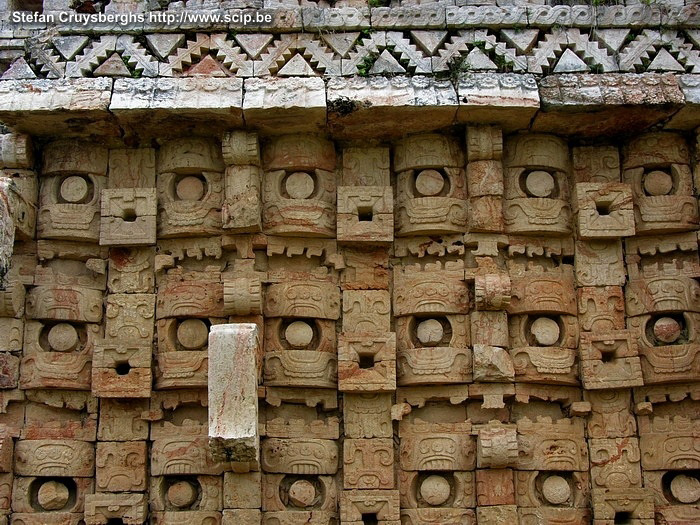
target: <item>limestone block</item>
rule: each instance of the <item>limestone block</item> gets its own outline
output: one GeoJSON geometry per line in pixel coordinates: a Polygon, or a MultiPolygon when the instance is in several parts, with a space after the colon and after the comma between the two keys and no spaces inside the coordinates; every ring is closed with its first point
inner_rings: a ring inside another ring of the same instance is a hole
{"type": "Polygon", "coordinates": [[[267,77],[246,79],[243,109],[246,125],[259,129],[276,133],[283,129],[285,133],[314,132],[324,127],[326,118],[326,101],[325,86],[323,81],[320,77],[304,78],[277,78],[267,77]]]}
{"type": "Polygon", "coordinates": [[[141,419],[142,413],[147,412],[148,402],[144,400],[130,400],[108,399],[103,398],[100,402],[99,424],[97,436],[100,441],[133,441],[144,440],[148,438],[149,428],[148,421],[141,419]]]}
{"type": "Polygon", "coordinates": [[[366,242],[374,244],[391,242],[393,238],[394,226],[393,203],[393,194],[390,186],[364,186],[360,187],[346,186],[339,186],[338,194],[337,239],[341,242],[366,242]]]}
{"type": "Polygon", "coordinates": [[[467,159],[469,163],[467,167],[467,175],[469,183],[469,191],[471,195],[488,194],[502,194],[502,169],[498,168],[499,164],[490,161],[501,161],[503,150],[503,140],[501,127],[489,125],[468,125],[466,134],[467,144],[467,159]],[[479,193],[473,184],[481,188],[487,188],[491,191],[501,189],[495,193],[479,193]],[[485,180],[480,177],[470,178],[470,164],[474,164],[472,174],[483,173],[485,180]]]}
{"type": "Polygon", "coordinates": [[[634,386],[640,386],[644,383],[638,350],[637,343],[627,330],[606,332],[601,334],[584,332],[581,335],[581,378],[585,389],[591,389],[622,388],[634,386]]]}
{"type": "Polygon", "coordinates": [[[635,211],[636,233],[645,234],[691,230],[697,229],[698,213],[697,203],[693,195],[692,175],[689,163],[688,147],[681,135],[665,132],[659,132],[639,136],[627,143],[623,153],[623,181],[631,185],[635,211]]]}
{"type": "Polygon", "coordinates": [[[474,279],[475,283],[475,305],[478,310],[505,310],[510,303],[511,295],[511,282],[508,274],[504,272],[492,273],[477,274],[474,279]]]}
{"type": "Polygon", "coordinates": [[[493,422],[477,427],[476,453],[477,451],[477,466],[480,468],[503,468],[514,465],[517,461],[518,447],[516,428],[512,425],[507,425],[493,422]]]}
{"type": "Polygon", "coordinates": [[[340,510],[341,520],[343,523],[362,522],[362,514],[376,515],[378,522],[393,522],[399,520],[399,492],[396,490],[345,490],[340,492],[340,510]]]}
{"type": "Polygon", "coordinates": [[[645,488],[617,488],[593,489],[592,494],[592,504],[595,521],[609,520],[614,522],[615,516],[622,515],[627,516],[638,521],[642,525],[650,524],[654,522],[654,511],[653,496],[650,490],[645,488]]]}
{"type": "Polygon", "coordinates": [[[470,342],[469,325],[464,315],[433,315],[424,317],[412,316],[396,318],[397,342],[397,379],[399,385],[461,383],[471,381],[472,373],[472,353],[469,348],[470,342]]]}
{"type": "Polygon", "coordinates": [[[75,440],[18,440],[15,446],[15,474],[21,476],[68,477],[93,477],[95,468],[95,451],[94,444],[75,440]],[[44,457],[50,457],[53,461],[48,463],[43,460],[44,457]]]}
{"type": "Polygon", "coordinates": [[[114,81],[114,89],[109,106],[110,112],[117,116],[122,125],[139,127],[151,136],[162,137],[182,137],[181,126],[187,126],[210,135],[213,129],[223,131],[232,127],[242,127],[243,80],[236,78],[223,78],[198,76],[175,78],[119,78],[114,81]],[[167,118],[173,125],[164,126],[163,121],[167,118]]]}
{"type": "MultiPolygon", "coordinates": [[[[502,196],[504,191],[503,182],[503,168],[500,160],[477,160],[468,162],[466,172],[469,194],[471,197],[491,196],[502,196]]],[[[481,154],[474,151],[474,155],[481,154]]]]}
{"type": "Polygon", "coordinates": [[[108,174],[108,188],[112,189],[131,188],[154,188],[156,183],[156,154],[154,148],[120,149],[109,149],[108,174]]]}
{"type": "MultiPolygon", "coordinates": [[[[505,132],[528,128],[531,118],[540,107],[540,97],[535,77],[527,74],[505,73],[474,73],[468,72],[460,75],[457,84],[457,97],[460,102],[457,116],[458,122],[496,124],[501,125],[505,132]]],[[[433,62],[433,70],[442,66],[438,63],[433,62]]]]}
{"type": "Polygon", "coordinates": [[[630,185],[618,183],[579,183],[574,186],[574,205],[578,227],[579,239],[588,239],[613,238],[635,235],[632,193],[630,185]]]}
{"type": "Polygon", "coordinates": [[[139,248],[119,247],[110,249],[109,255],[107,283],[108,291],[113,294],[124,293],[153,293],[155,284],[155,270],[154,266],[155,248],[143,247],[139,248]]]}
{"type": "Polygon", "coordinates": [[[383,289],[389,289],[389,254],[386,248],[370,246],[362,247],[346,245],[342,249],[342,256],[346,265],[341,273],[340,280],[342,290],[383,289]]]}
{"type": "MultiPolygon", "coordinates": [[[[200,165],[208,165],[221,163],[221,159],[201,158],[190,159],[187,155],[179,155],[172,151],[174,158],[181,161],[169,160],[167,163],[160,161],[164,154],[159,154],[159,173],[157,177],[158,207],[158,237],[166,238],[187,235],[217,235],[221,233],[222,223],[221,209],[224,198],[224,185],[223,168],[219,171],[200,171],[200,165]],[[177,171],[168,172],[161,171],[167,166],[177,171]]],[[[177,145],[186,151],[190,148],[205,148],[200,142],[182,143],[178,140],[177,145]]]]}
{"type": "Polygon", "coordinates": [[[481,506],[504,505],[515,505],[514,473],[512,469],[504,468],[506,469],[490,469],[486,470],[482,469],[477,470],[475,479],[476,489],[477,505],[481,506]]]}
{"type": "MultiPolygon", "coordinates": [[[[359,189],[365,187],[373,186],[378,187],[390,185],[390,155],[389,148],[385,147],[348,147],[343,149],[342,160],[341,187],[348,186],[354,186],[359,189]]],[[[393,204],[389,209],[393,211],[393,204]]],[[[341,211],[339,201],[339,213],[341,211]]]]}
{"type": "Polygon", "coordinates": [[[223,498],[223,506],[227,509],[231,508],[236,509],[258,509],[262,506],[261,499],[261,476],[260,472],[237,473],[229,472],[224,473],[223,498]]]}
{"type": "Polygon", "coordinates": [[[517,513],[517,507],[514,505],[498,505],[494,506],[478,506],[476,510],[477,522],[481,525],[498,525],[504,523],[517,523],[518,518],[517,513]]]}
{"type": "Polygon", "coordinates": [[[510,315],[522,313],[561,314],[577,315],[576,295],[574,289],[573,273],[565,272],[561,274],[557,272],[533,272],[521,277],[515,277],[511,278],[512,288],[512,297],[507,310],[510,315]]]}
{"type": "MultiPolygon", "coordinates": [[[[177,432],[169,437],[156,437],[152,443],[150,457],[150,472],[152,476],[181,475],[198,475],[217,476],[230,467],[225,463],[220,462],[212,456],[208,442],[208,438],[206,434],[195,436],[177,432]]],[[[202,426],[206,428],[206,423],[202,426]]]]}
{"type": "MultiPolygon", "coordinates": [[[[453,121],[458,103],[457,95],[451,82],[422,75],[408,76],[399,74],[386,77],[382,75],[372,75],[368,78],[355,77],[335,77],[330,79],[327,90],[329,113],[329,124],[335,135],[345,138],[366,139],[366,129],[371,126],[376,136],[393,136],[400,137],[407,133],[438,129],[446,126],[453,121]],[[402,123],[400,131],[392,123],[398,120],[402,123]]],[[[342,60],[343,75],[356,75],[359,66],[364,58],[362,53],[353,57],[342,60]]],[[[422,63],[421,67],[428,70],[431,64],[419,53],[412,52],[413,57],[422,63]]],[[[397,45],[404,47],[405,41],[399,32],[397,45]]],[[[385,34],[379,32],[380,38],[385,34]]]]}
{"type": "Polygon", "coordinates": [[[261,452],[262,459],[261,466],[265,472],[276,473],[319,475],[333,475],[338,471],[339,463],[339,452],[338,443],[330,440],[310,439],[301,438],[289,439],[268,438],[262,441],[261,452]]]}
{"type": "Polygon", "coordinates": [[[399,480],[400,501],[402,509],[414,509],[416,519],[428,519],[433,512],[443,511],[445,516],[455,515],[460,516],[464,508],[476,505],[474,472],[444,471],[437,472],[399,471],[399,480]]]}
{"type": "Polygon", "coordinates": [[[606,488],[619,489],[642,486],[642,478],[640,464],[641,456],[638,439],[633,437],[610,439],[599,439],[593,438],[589,439],[591,468],[590,472],[593,490],[606,488]]]}
{"type": "Polygon", "coordinates": [[[553,515],[562,507],[580,509],[590,507],[590,481],[588,472],[578,472],[516,471],[515,476],[516,502],[520,512],[523,507],[538,507],[542,510],[553,515]]]}
{"type": "Polygon", "coordinates": [[[335,167],[335,153],[331,142],[313,135],[284,135],[274,140],[263,149],[263,162],[265,171],[263,177],[263,226],[266,232],[283,235],[304,234],[315,237],[335,237],[336,187],[335,175],[332,171],[335,167]]]}
{"type": "MultiPolygon", "coordinates": [[[[99,241],[100,221],[100,200],[101,192],[105,188],[107,180],[105,176],[92,173],[83,173],[84,168],[68,174],[42,177],[39,196],[39,209],[37,217],[37,237],[47,239],[53,239],[72,240],[86,242],[95,242],[99,241]]],[[[64,165],[50,166],[60,172],[64,165]]]]}
{"type": "Polygon", "coordinates": [[[240,277],[231,279],[226,278],[223,283],[224,313],[230,315],[260,315],[262,312],[263,299],[262,288],[262,284],[259,277],[240,277]]]}
{"type": "Polygon", "coordinates": [[[515,372],[513,360],[506,349],[484,345],[474,345],[473,370],[473,375],[474,381],[483,382],[506,382],[514,380],[515,372]]]}
{"type": "Polygon", "coordinates": [[[25,350],[20,369],[20,384],[23,389],[51,388],[75,390],[90,390],[90,374],[93,350],[101,331],[100,325],[61,322],[53,323],[43,323],[32,321],[26,323],[25,332],[25,350]]]}
{"type": "Polygon", "coordinates": [[[471,340],[474,345],[478,344],[491,346],[506,347],[509,345],[508,331],[508,316],[506,312],[502,311],[475,311],[470,314],[471,330],[471,340]]]}
{"type": "Polygon", "coordinates": [[[286,282],[288,283],[273,284],[268,287],[265,300],[264,313],[266,317],[303,317],[335,320],[340,317],[340,291],[338,287],[330,283],[318,282],[286,282]]]}
{"type": "Polygon", "coordinates": [[[565,141],[552,135],[529,134],[512,138],[506,141],[504,159],[505,189],[506,206],[505,211],[506,228],[509,233],[571,234],[571,207],[569,203],[569,170],[568,146],[565,141]]]}
{"type": "Polygon", "coordinates": [[[660,274],[655,278],[630,280],[625,289],[625,296],[626,310],[628,317],[665,312],[681,311],[700,312],[700,302],[696,298],[700,292],[700,286],[694,280],[682,275],[677,276],[660,274]]]}
{"type": "Polygon", "coordinates": [[[148,345],[152,342],[154,333],[155,302],[156,298],[155,294],[109,294],[107,297],[105,339],[109,341],[148,345]]]}
{"type": "Polygon", "coordinates": [[[393,434],[391,418],[392,395],[383,393],[345,393],[343,399],[343,422],[346,436],[350,438],[390,438],[393,434]]]}
{"type": "Polygon", "coordinates": [[[93,367],[92,374],[92,387],[93,395],[102,398],[148,398],[151,394],[152,373],[151,368],[137,367],[132,367],[127,363],[118,363],[117,368],[93,367]]]}
{"type": "Polygon", "coordinates": [[[624,311],[625,309],[623,291],[620,286],[607,286],[603,287],[581,287],[577,289],[578,301],[579,321],[581,329],[586,331],[599,332],[624,329],[625,325],[624,311]]]}
{"type": "Polygon", "coordinates": [[[696,332],[700,317],[697,313],[689,312],[670,312],[666,314],[659,314],[634,317],[628,319],[628,324],[635,338],[639,340],[639,353],[645,382],[652,384],[690,380],[697,372],[700,361],[700,346],[691,342],[692,336],[696,332]]]}
{"type": "MultiPolygon", "coordinates": [[[[2,187],[3,205],[8,207],[9,216],[6,228],[14,228],[14,238],[21,240],[33,240],[36,232],[36,218],[37,212],[39,183],[36,175],[33,171],[0,169],[0,183],[2,187]]],[[[10,237],[6,234],[4,239],[7,244],[11,241],[10,237]]]]}
{"type": "Polygon", "coordinates": [[[364,334],[383,334],[390,331],[391,315],[391,298],[388,291],[380,290],[365,290],[361,291],[344,291],[342,296],[343,304],[342,331],[347,334],[357,335],[364,334]]]}
{"type": "Polygon", "coordinates": [[[139,493],[123,493],[117,494],[99,493],[97,494],[88,494],[85,498],[85,520],[87,525],[106,525],[110,519],[120,519],[127,525],[139,525],[145,521],[148,513],[148,503],[145,494],[139,493]]]}
{"type": "Polygon", "coordinates": [[[618,148],[615,146],[579,146],[572,149],[572,167],[575,180],[578,183],[612,184],[620,182],[620,157],[618,148]]]}
{"type": "Polygon", "coordinates": [[[517,469],[522,470],[579,471],[588,471],[588,448],[585,444],[583,422],[575,418],[569,419],[561,419],[555,422],[547,421],[547,418],[541,418],[535,423],[526,418],[518,421],[517,425],[518,435],[518,450],[517,469]],[[552,454],[553,450],[557,450],[558,454],[552,454]]]}
{"type": "Polygon", "coordinates": [[[269,386],[282,386],[320,388],[337,388],[338,374],[338,365],[336,355],[326,352],[314,350],[303,350],[290,349],[279,351],[266,351],[264,358],[264,385],[269,386]]]}
{"type": "MultiPolygon", "coordinates": [[[[57,480],[44,477],[14,477],[14,487],[12,481],[3,477],[2,486],[5,490],[5,483],[9,483],[7,494],[9,508],[10,489],[12,493],[12,500],[13,520],[18,514],[20,517],[17,523],[55,523],[68,517],[72,520],[76,520],[83,514],[85,495],[94,492],[94,480],[89,478],[77,478],[57,480]],[[33,502],[32,494],[35,498],[33,502]]],[[[66,523],[77,523],[77,521],[66,521],[66,523]]]]}
{"type": "Polygon", "coordinates": [[[591,412],[587,422],[587,431],[590,438],[615,438],[635,435],[637,429],[636,420],[632,412],[630,393],[626,390],[605,390],[601,391],[586,391],[586,399],[591,403],[591,412]]]}
{"type": "Polygon", "coordinates": [[[465,471],[474,469],[476,461],[476,445],[473,437],[469,435],[471,431],[471,426],[470,422],[446,423],[429,423],[418,420],[414,422],[403,420],[399,424],[400,443],[399,454],[401,471],[465,471]]]}
{"type": "Polygon", "coordinates": [[[351,332],[340,335],[338,341],[338,389],[343,392],[388,392],[396,389],[396,337],[394,333],[369,335],[363,335],[351,332]]]}
{"type": "Polygon", "coordinates": [[[100,245],[120,246],[127,245],[148,245],[155,244],[156,238],[156,189],[137,188],[135,189],[108,189],[102,190],[102,206],[100,226],[100,245]]]}
{"type": "Polygon", "coordinates": [[[312,523],[318,523],[323,521],[313,519],[335,514],[338,506],[338,489],[335,478],[328,476],[315,476],[300,479],[282,474],[263,474],[262,479],[262,491],[263,495],[262,506],[266,519],[269,519],[270,512],[279,512],[278,516],[291,518],[292,522],[295,518],[311,512],[312,523]]]}
{"type": "Polygon", "coordinates": [[[14,133],[9,133],[0,135],[0,165],[2,168],[23,169],[31,169],[34,164],[32,140],[29,135],[14,133]]]}
{"type": "Polygon", "coordinates": [[[260,166],[260,152],[257,133],[245,131],[231,131],[224,134],[222,138],[222,153],[224,161],[227,166],[242,165],[260,166]]]}
{"type": "Polygon", "coordinates": [[[505,231],[503,209],[503,199],[499,196],[483,196],[469,198],[468,223],[468,230],[471,232],[486,232],[501,233],[505,231]]]}
{"type": "Polygon", "coordinates": [[[447,268],[443,270],[439,269],[423,271],[416,271],[410,268],[396,268],[394,272],[393,308],[394,316],[403,316],[417,314],[439,315],[452,314],[465,314],[468,310],[468,291],[463,270],[447,268]],[[432,298],[428,301],[423,299],[427,294],[432,298]]]}
{"type": "MultiPolygon", "coordinates": [[[[204,523],[211,516],[221,511],[223,496],[223,479],[219,476],[209,476],[205,475],[187,476],[169,475],[171,476],[154,476],[150,477],[149,498],[150,510],[159,512],[161,521],[168,524],[180,520],[195,519],[201,516],[200,512],[204,513],[204,523]]],[[[213,523],[219,523],[217,518],[213,523]]]]}
{"type": "Polygon", "coordinates": [[[108,148],[91,143],[72,140],[59,140],[47,144],[43,149],[41,176],[48,176],[73,174],[106,176],[108,168],[108,148]]]}
{"type": "Polygon", "coordinates": [[[257,525],[262,523],[262,512],[258,509],[225,509],[222,514],[222,518],[221,525],[237,525],[241,524],[250,525],[257,525]]]}
{"type": "Polygon", "coordinates": [[[363,439],[345,438],[343,452],[343,488],[348,489],[395,489],[394,466],[394,457],[393,440],[386,438],[363,439]]]}
{"type": "Polygon", "coordinates": [[[10,354],[2,352],[0,355],[0,389],[12,389],[18,387],[19,373],[20,358],[10,354]]]}
{"type": "Polygon", "coordinates": [[[98,492],[121,492],[142,491],[146,490],[147,460],[147,441],[132,441],[130,442],[98,442],[96,450],[96,488],[98,492]]]}
{"type": "Polygon", "coordinates": [[[257,324],[223,324],[212,326],[209,336],[209,436],[214,457],[231,461],[250,462],[259,462],[258,407],[257,392],[259,363],[262,352],[257,324]]]}
{"type": "Polygon", "coordinates": [[[337,405],[337,400],[331,399],[335,395],[335,391],[319,389],[303,389],[270,387],[265,389],[267,404],[264,408],[264,428],[266,436],[277,438],[295,438],[306,437],[316,439],[338,439],[340,435],[339,417],[329,410],[329,405],[337,405]],[[324,406],[317,410],[318,405],[324,406]],[[302,391],[305,397],[301,399],[302,391]]]}
{"type": "Polygon", "coordinates": [[[223,286],[221,282],[208,279],[180,280],[176,278],[167,280],[158,287],[156,303],[156,319],[162,319],[172,317],[182,317],[217,318],[223,317],[223,286]]]}
{"type": "Polygon", "coordinates": [[[0,333],[5,334],[1,342],[0,340],[0,350],[7,352],[17,352],[22,350],[24,335],[24,321],[21,319],[17,319],[4,317],[0,319],[0,333]]]}
{"type": "Polygon", "coordinates": [[[412,136],[397,143],[394,156],[395,169],[397,173],[396,227],[398,236],[440,233],[460,233],[466,231],[467,211],[465,200],[467,194],[466,178],[463,167],[463,152],[457,144],[442,136],[429,134],[412,136]]]}
{"type": "Polygon", "coordinates": [[[700,462],[700,452],[695,434],[697,423],[681,415],[675,416],[652,416],[639,422],[639,447],[641,451],[641,464],[644,471],[661,470],[683,470],[696,469],[700,462]]]}
{"type": "Polygon", "coordinates": [[[257,165],[236,165],[226,167],[224,179],[225,185],[225,198],[222,209],[223,217],[223,228],[236,233],[260,232],[262,228],[262,215],[261,199],[262,175],[261,168],[257,165]]]}
{"type": "Polygon", "coordinates": [[[622,246],[620,241],[594,240],[596,241],[576,241],[576,255],[575,264],[577,285],[582,286],[610,286],[621,285],[625,283],[626,277],[622,254],[622,246]]]}

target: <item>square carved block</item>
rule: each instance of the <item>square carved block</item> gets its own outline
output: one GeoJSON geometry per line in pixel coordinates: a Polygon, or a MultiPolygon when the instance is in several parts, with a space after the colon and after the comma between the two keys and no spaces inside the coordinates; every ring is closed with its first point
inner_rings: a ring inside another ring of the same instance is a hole
{"type": "Polygon", "coordinates": [[[151,245],[156,243],[156,221],[157,209],[156,188],[136,188],[134,189],[108,189],[102,190],[100,234],[100,245],[120,246],[135,245],[151,245]]]}
{"type": "Polygon", "coordinates": [[[575,188],[575,203],[577,214],[577,222],[579,237],[583,239],[616,238],[620,237],[631,236],[635,234],[634,210],[631,185],[622,183],[576,183],[575,188]]]}
{"type": "Polygon", "coordinates": [[[338,194],[337,239],[341,242],[382,243],[389,243],[393,241],[394,225],[392,186],[366,186],[362,187],[346,186],[339,186],[338,194]]]}

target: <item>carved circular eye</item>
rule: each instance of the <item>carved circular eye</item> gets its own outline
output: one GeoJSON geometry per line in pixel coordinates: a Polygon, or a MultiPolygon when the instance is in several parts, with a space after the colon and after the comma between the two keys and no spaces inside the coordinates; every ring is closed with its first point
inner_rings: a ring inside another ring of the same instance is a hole
{"type": "Polygon", "coordinates": [[[89,185],[87,180],[80,176],[68,176],[61,182],[60,191],[60,196],[68,203],[80,203],[87,199],[89,195],[89,185]]]}
{"type": "Polygon", "coordinates": [[[646,194],[650,196],[657,196],[668,195],[673,190],[673,179],[670,174],[659,170],[655,170],[645,174],[643,178],[643,187],[646,194]]]}
{"type": "Polygon", "coordinates": [[[550,504],[557,505],[565,503],[571,497],[571,487],[565,478],[555,475],[551,475],[543,482],[542,489],[542,493],[544,497],[550,504]]]}
{"type": "Polygon", "coordinates": [[[416,176],[415,183],[416,191],[423,196],[435,196],[441,193],[445,186],[445,178],[439,171],[431,169],[427,169],[422,171],[416,176]]]}
{"type": "Polygon", "coordinates": [[[666,343],[672,343],[678,340],[681,334],[682,328],[680,324],[674,319],[670,317],[661,317],[654,322],[653,329],[654,336],[660,341],[666,343]]]}
{"type": "Polygon", "coordinates": [[[555,320],[545,317],[539,317],[531,324],[530,331],[537,343],[542,346],[552,346],[559,340],[560,334],[560,328],[555,320]]]}
{"type": "Polygon", "coordinates": [[[52,350],[60,352],[67,352],[75,349],[79,342],[79,336],[75,327],[68,323],[60,323],[52,326],[48,333],[48,343],[52,350]]]}
{"type": "Polygon", "coordinates": [[[678,500],[679,502],[689,504],[700,500],[700,480],[694,477],[683,474],[678,474],[671,480],[670,487],[671,492],[674,498],[678,500]]]}
{"type": "Polygon", "coordinates": [[[531,196],[536,197],[543,198],[551,196],[555,187],[555,181],[553,176],[548,172],[540,170],[529,172],[525,179],[525,187],[527,191],[531,196]]]}
{"type": "Polygon", "coordinates": [[[188,201],[197,201],[202,199],[205,193],[206,186],[205,179],[201,176],[190,175],[183,178],[177,183],[175,189],[178,199],[188,201]]]}
{"type": "Polygon", "coordinates": [[[420,490],[420,495],[429,505],[436,506],[443,504],[449,499],[451,489],[449,483],[443,476],[435,475],[430,475],[421,483],[420,490]]]}
{"type": "Polygon", "coordinates": [[[316,498],[316,490],[312,483],[306,480],[298,480],[293,483],[289,489],[289,499],[291,503],[299,507],[306,507],[311,506],[316,498]]]}
{"type": "Polygon", "coordinates": [[[440,343],[444,336],[444,330],[442,324],[436,319],[427,319],[420,322],[416,329],[416,336],[421,343],[427,346],[434,346],[440,343]]]}
{"type": "Polygon", "coordinates": [[[51,480],[44,483],[40,486],[37,495],[37,500],[39,504],[46,511],[59,510],[65,507],[68,502],[70,496],[70,492],[67,486],[60,482],[51,480]]]}
{"type": "Polygon", "coordinates": [[[307,199],[313,194],[315,187],[315,182],[312,176],[305,172],[294,172],[287,177],[285,181],[285,189],[291,199],[307,199]]]}
{"type": "Polygon", "coordinates": [[[309,324],[303,321],[294,321],[287,326],[284,333],[285,338],[290,345],[295,348],[303,348],[308,346],[313,339],[314,334],[313,329],[309,324]]]}
{"type": "Polygon", "coordinates": [[[177,508],[183,508],[191,506],[197,498],[197,490],[191,483],[181,480],[174,483],[168,488],[166,496],[169,503],[177,508]]]}
{"type": "Polygon", "coordinates": [[[177,339],[182,346],[188,350],[193,350],[201,348],[206,345],[208,338],[208,328],[205,322],[199,319],[187,319],[178,324],[177,331],[177,339]]]}

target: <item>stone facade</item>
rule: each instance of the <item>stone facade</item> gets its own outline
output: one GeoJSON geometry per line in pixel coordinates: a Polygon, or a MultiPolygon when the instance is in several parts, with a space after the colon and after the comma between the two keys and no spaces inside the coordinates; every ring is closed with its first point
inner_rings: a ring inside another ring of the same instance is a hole
{"type": "Polygon", "coordinates": [[[270,1],[73,3],[47,0],[4,4],[8,18],[0,31],[0,271],[0,524],[414,525],[443,524],[690,525],[700,523],[700,260],[699,255],[700,5],[690,1],[591,3],[468,1],[323,2],[270,1]],[[94,12],[151,20],[50,24],[40,16],[94,12]],[[271,18],[265,23],[199,23],[187,17],[200,13],[271,18]]]}

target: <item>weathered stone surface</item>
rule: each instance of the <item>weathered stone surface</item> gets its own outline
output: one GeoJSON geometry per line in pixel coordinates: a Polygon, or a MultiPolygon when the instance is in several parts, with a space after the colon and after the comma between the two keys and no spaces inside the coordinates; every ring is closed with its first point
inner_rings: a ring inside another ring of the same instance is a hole
{"type": "Polygon", "coordinates": [[[222,324],[213,326],[209,336],[209,438],[213,456],[222,460],[237,462],[259,462],[258,407],[257,398],[258,372],[261,367],[261,358],[262,350],[257,324],[222,324]]]}

